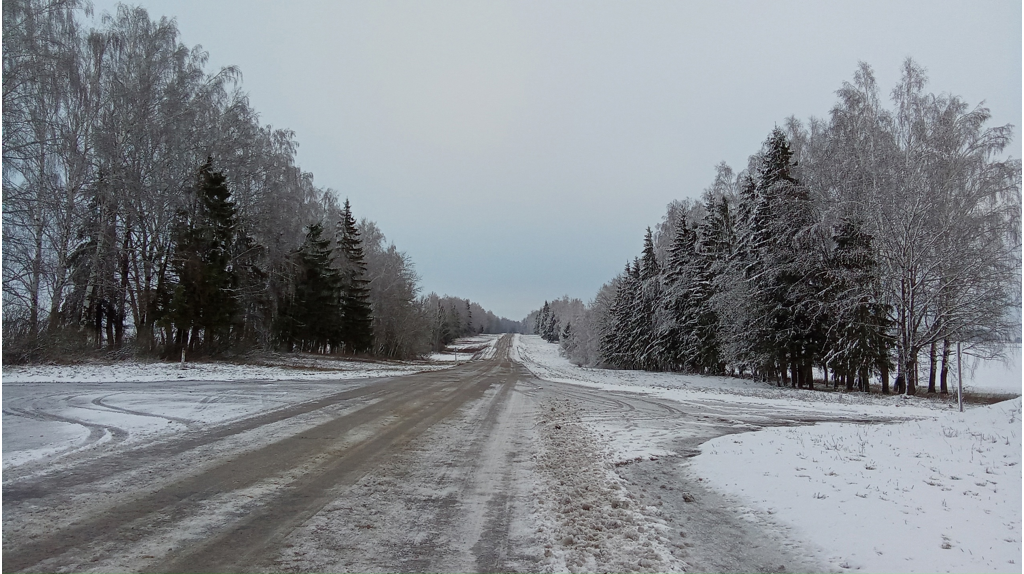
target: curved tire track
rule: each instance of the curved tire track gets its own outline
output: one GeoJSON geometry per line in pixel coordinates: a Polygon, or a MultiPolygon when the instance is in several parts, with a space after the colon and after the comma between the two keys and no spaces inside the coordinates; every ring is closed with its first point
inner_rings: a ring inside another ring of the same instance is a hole
{"type": "Polygon", "coordinates": [[[115,406],[106,403],[105,400],[114,394],[96,398],[91,401],[92,404],[109,410],[137,416],[158,418],[179,423],[191,428],[198,422],[191,419],[156,414],[133,410],[115,406]]]}

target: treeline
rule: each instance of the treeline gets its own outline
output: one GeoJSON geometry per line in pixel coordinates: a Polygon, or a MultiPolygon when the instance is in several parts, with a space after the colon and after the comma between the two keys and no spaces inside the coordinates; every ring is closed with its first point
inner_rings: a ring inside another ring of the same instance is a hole
{"type": "Polygon", "coordinates": [[[928,392],[946,392],[952,356],[959,344],[976,356],[997,356],[1008,342],[1019,342],[1021,309],[1021,161],[1001,157],[1012,136],[1012,126],[988,127],[989,109],[970,106],[957,96],[927,94],[924,70],[908,58],[886,108],[869,65],[861,64],[851,83],[844,83],[829,119],[801,122],[792,117],[771,133],[745,169],[737,174],[723,163],[700,201],[674,201],[655,233],[648,228],[641,253],[587,305],[569,298],[546,304],[525,323],[547,339],[559,342],[577,363],[620,368],[751,375],[795,387],[813,387],[816,370],[837,386],[868,391],[870,378],[879,377],[882,392],[916,393],[926,367],[928,392]]]}
{"type": "Polygon", "coordinates": [[[3,348],[6,362],[53,357],[87,349],[177,357],[184,353],[212,354],[259,349],[296,350],[323,353],[361,353],[398,358],[420,355],[463,334],[504,330],[512,324],[464,300],[418,295],[418,278],[408,257],[388,242],[372,221],[357,221],[347,200],[341,206],[334,191],[316,186],[312,175],[295,165],[297,143],[293,132],[262,125],[240,86],[240,71],[230,67],[208,74],[206,52],[182,45],[174,20],[152,20],[142,8],[120,6],[115,15],[104,15],[98,28],[85,28],[87,4],[78,0],[10,0],[3,8],[3,348]]]}
{"type": "Polygon", "coordinates": [[[470,300],[447,296],[440,296],[432,293],[422,299],[422,308],[431,316],[431,341],[433,350],[440,350],[457,338],[488,333],[520,333],[525,331],[521,322],[498,316],[470,300]]]}

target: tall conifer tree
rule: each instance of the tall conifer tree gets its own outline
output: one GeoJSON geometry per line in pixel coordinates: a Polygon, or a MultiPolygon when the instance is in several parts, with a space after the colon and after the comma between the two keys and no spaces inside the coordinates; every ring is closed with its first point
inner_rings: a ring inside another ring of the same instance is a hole
{"type": "Polygon", "coordinates": [[[369,296],[369,282],[366,278],[366,267],[361,240],[349,202],[346,198],[337,230],[337,240],[341,262],[341,342],[348,351],[357,353],[370,351],[372,345],[372,312],[369,296]]]}

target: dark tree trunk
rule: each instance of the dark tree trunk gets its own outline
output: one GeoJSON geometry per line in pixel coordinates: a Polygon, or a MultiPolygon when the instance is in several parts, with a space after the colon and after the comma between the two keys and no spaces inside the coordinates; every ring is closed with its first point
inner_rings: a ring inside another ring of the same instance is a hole
{"type": "Polygon", "coordinates": [[[950,343],[948,339],[944,339],[941,360],[940,383],[940,394],[948,394],[948,385],[947,385],[949,366],[949,359],[951,351],[950,343]]]}
{"type": "Polygon", "coordinates": [[[930,346],[929,355],[929,382],[927,392],[932,394],[936,392],[935,384],[936,380],[936,342],[933,341],[930,346]]]}
{"type": "Polygon", "coordinates": [[[881,392],[886,395],[890,393],[889,380],[889,367],[887,362],[883,362],[879,367],[880,372],[881,386],[882,388],[881,392]]]}

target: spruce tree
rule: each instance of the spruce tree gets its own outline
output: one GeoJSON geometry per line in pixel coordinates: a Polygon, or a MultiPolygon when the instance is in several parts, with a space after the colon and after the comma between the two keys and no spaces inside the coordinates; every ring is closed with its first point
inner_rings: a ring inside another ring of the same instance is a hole
{"type": "Polygon", "coordinates": [[[662,293],[662,272],[654,247],[652,230],[647,228],[644,241],[644,246],[639,266],[640,282],[634,320],[635,339],[633,343],[635,363],[639,368],[651,370],[664,370],[667,352],[659,331],[659,310],[663,306],[662,293]]]}
{"type": "Polygon", "coordinates": [[[696,341],[693,329],[696,322],[696,302],[693,297],[696,275],[696,256],[695,249],[696,235],[686,222],[685,216],[681,216],[670,248],[665,275],[666,284],[665,307],[668,313],[669,320],[664,337],[667,342],[668,359],[672,369],[696,370],[696,341]]]}
{"type": "Polygon", "coordinates": [[[748,342],[745,346],[750,360],[762,371],[777,372],[792,371],[794,386],[811,385],[811,364],[820,350],[820,336],[815,328],[813,266],[814,256],[807,247],[808,230],[813,224],[808,191],[792,176],[792,155],[787,136],[777,127],[765,142],[758,166],[745,248],[748,259],[747,274],[756,312],[747,331],[748,342]]]}
{"type": "Polygon", "coordinates": [[[690,326],[694,343],[694,366],[702,372],[717,374],[724,373],[724,363],[720,332],[721,326],[716,299],[722,289],[720,282],[734,247],[734,232],[727,199],[723,196],[717,200],[709,194],[705,199],[706,215],[696,232],[694,283],[691,293],[693,312],[693,322],[690,326]]]}
{"type": "Polygon", "coordinates": [[[179,348],[183,353],[185,346],[194,350],[196,341],[189,340],[192,333],[202,332],[207,352],[213,352],[228,340],[231,324],[236,311],[236,296],[237,278],[231,266],[230,251],[235,238],[236,217],[235,210],[223,173],[213,171],[210,157],[199,170],[197,183],[187,205],[178,211],[172,234],[173,248],[171,267],[177,279],[170,301],[166,319],[176,327],[179,348]]]}
{"type": "Polygon", "coordinates": [[[556,314],[553,311],[549,316],[547,325],[544,330],[544,338],[549,342],[558,342],[558,319],[556,314]]]}
{"type": "Polygon", "coordinates": [[[367,270],[361,240],[349,202],[346,198],[337,230],[341,282],[340,293],[341,329],[341,343],[347,351],[357,353],[370,351],[372,347],[372,311],[369,296],[369,282],[366,278],[367,270]]]}
{"type": "Polygon", "coordinates": [[[307,227],[304,243],[296,255],[296,273],[292,300],[287,305],[290,317],[289,325],[290,331],[284,334],[290,340],[294,340],[302,351],[324,353],[336,347],[342,340],[342,312],[340,303],[341,277],[333,265],[333,252],[330,239],[323,236],[323,223],[316,223],[307,227]]]}
{"type": "Polygon", "coordinates": [[[864,231],[862,221],[845,217],[837,226],[833,238],[835,244],[830,267],[829,311],[828,318],[832,326],[828,343],[827,362],[847,390],[868,390],[868,380],[871,373],[876,371],[888,371],[889,351],[893,343],[889,334],[888,313],[877,297],[877,265],[872,245],[873,237],[864,231]]]}
{"type": "Polygon", "coordinates": [[[631,315],[636,283],[639,279],[634,277],[633,268],[628,262],[623,273],[614,280],[615,294],[609,311],[607,323],[602,326],[600,352],[602,362],[612,367],[626,368],[630,365],[628,355],[629,341],[627,332],[631,315]]]}
{"type": "Polygon", "coordinates": [[[623,348],[624,368],[639,369],[646,341],[645,331],[649,326],[649,315],[646,311],[643,298],[644,287],[642,266],[640,258],[634,258],[629,275],[629,289],[627,293],[628,298],[627,305],[622,309],[623,314],[622,319],[624,329],[623,348]]]}
{"type": "Polygon", "coordinates": [[[552,317],[549,302],[545,301],[544,305],[541,310],[538,316],[536,328],[536,333],[541,336],[545,340],[549,340],[548,334],[548,330],[550,323],[552,317]]]}

